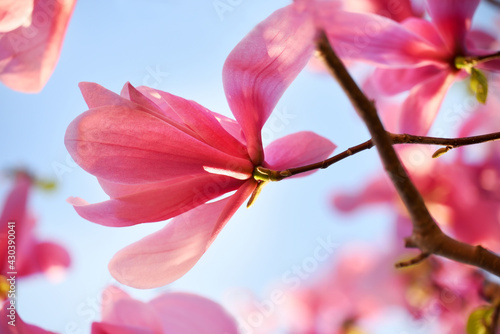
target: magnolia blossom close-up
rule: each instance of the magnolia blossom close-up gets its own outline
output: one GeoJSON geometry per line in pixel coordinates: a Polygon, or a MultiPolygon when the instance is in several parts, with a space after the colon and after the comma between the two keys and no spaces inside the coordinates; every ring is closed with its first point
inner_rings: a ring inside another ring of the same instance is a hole
{"type": "Polygon", "coordinates": [[[126,84],[120,96],[95,84],[83,83],[79,86],[90,109],[72,122],[68,128],[65,138],[66,147],[76,162],[84,169],[97,177],[101,185],[111,199],[105,202],[90,205],[78,197],[69,200],[81,217],[102,225],[120,227],[175,218],[159,231],[121,250],[111,261],[109,268],[114,277],[122,283],[139,288],[160,287],[181,277],[198,261],[233,214],[250,196],[255,197],[263,184],[252,177],[257,167],[282,170],[320,161],[328,157],[335,147],[329,140],[312,132],[301,132],[278,139],[264,149],[262,145],[261,129],[283,92],[308,61],[313,49],[314,26],[292,26],[293,20],[285,20],[281,17],[297,15],[291,7],[276,12],[252,31],[229,55],[223,69],[224,86],[228,102],[236,121],[210,111],[194,102],[154,89],[126,84]],[[234,191],[231,196],[215,201],[220,196],[234,191]]]}
{"type": "MultiPolygon", "coordinates": [[[[476,0],[452,1],[453,0],[440,1],[426,0],[426,6],[430,21],[424,18],[409,18],[400,24],[381,17],[373,17],[371,21],[365,21],[365,31],[366,43],[361,43],[351,49],[346,48],[346,53],[360,54],[360,60],[368,62],[378,67],[369,79],[377,94],[384,96],[392,96],[404,92],[409,93],[400,107],[386,112],[399,117],[397,129],[407,133],[423,135],[428,132],[452,83],[461,79],[478,80],[470,77],[470,71],[488,71],[499,72],[500,63],[497,59],[471,66],[460,62],[465,57],[476,57],[494,53],[500,45],[499,41],[485,31],[471,28],[473,18],[480,1],[476,0]],[[372,32],[368,27],[374,27],[372,32]]],[[[335,29],[333,24],[327,31],[335,29]]],[[[498,94],[493,91],[489,94],[498,94]]]]}
{"type": "Polygon", "coordinates": [[[500,2],[496,0],[376,0],[180,1],[0,0],[0,140],[3,149],[0,164],[0,323],[0,334],[370,334],[382,333],[497,334],[500,328],[500,133],[499,122],[500,2]]]}

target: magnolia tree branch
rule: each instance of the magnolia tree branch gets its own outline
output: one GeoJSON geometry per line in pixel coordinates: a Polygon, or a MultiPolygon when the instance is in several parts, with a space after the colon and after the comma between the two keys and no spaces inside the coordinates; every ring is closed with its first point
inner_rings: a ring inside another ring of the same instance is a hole
{"type": "Polygon", "coordinates": [[[459,69],[463,68],[465,69],[469,69],[469,71],[471,67],[475,67],[480,64],[494,60],[500,59],[500,51],[492,54],[477,56],[469,56],[457,57],[455,60],[455,66],[459,69]]]}
{"type": "Polygon", "coordinates": [[[356,110],[363,120],[371,135],[373,143],[376,147],[383,165],[399,195],[406,207],[412,220],[413,228],[412,234],[407,240],[406,244],[420,249],[422,253],[438,255],[460,262],[473,265],[500,276],[500,257],[480,246],[473,246],[456,240],[443,233],[430,214],[422,197],[407,174],[394,149],[390,135],[385,131],[373,102],[368,99],[358,86],[332,48],[325,34],[321,33],[318,43],[318,49],[324,57],[325,62],[332,74],[337,80],[356,110]]]}
{"type": "MultiPolygon", "coordinates": [[[[438,145],[445,146],[435,152],[433,157],[437,157],[454,148],[482,143],[492,141],[500,140],[500,132],[497,132],[483,135],[458,138],[443,138],[411,135],[407,134],[395,134],[387,132],[393,145],[398,144],[419,144],[438,145]]],[[[261,174],[256,176],[263,181],[280,181],[286,178],[302,173],[312,171],[318,169],[324,169],[346,158],[365,150],[371,149],[374,145],[373,140],[371,139],[356,146],[350,148],[325,160],[315,163],[299,167],[278,171],[265,168],[259,166],[257,171],[261,174]]]]}
{"type": "Polygon", "coordinates": [[[494,309],[494,312],[492,316],[492,319],[489,330],[491,334],[493,334],[497,333],[497,331],[500,315],[500,305],[496,305],[494,309]]]}
{"type": "Polygon", "coordinates": [[[482,287],[480,292],[482,296],[485,300],[493,305],[494,310],[489,328],[489,333],[493,334],[497,333],[498,326],[500,314],[500,285],[487,279],[485,279],[482,287]]]}
{"type": "Polygon", "coordinates": [[[407,261],[402,261],[395,264],[395,267],[398,268],[402,268],[415,265],[418,264],[428,258],[431,254],[427,253],[422,253],[417,256],[407,261]]]}
{"type": "Polygon", "coordinates": [[[486,0],[486,1],[495,6],[500,7],[500,0],[486,0]]]}

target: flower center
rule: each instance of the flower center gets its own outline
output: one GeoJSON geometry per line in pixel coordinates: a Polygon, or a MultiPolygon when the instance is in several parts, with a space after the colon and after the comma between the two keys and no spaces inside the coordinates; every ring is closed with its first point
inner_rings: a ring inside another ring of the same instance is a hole
{"type": "Polygon", "coordinates": [[[6,277],[2,275],[0,275],[0,301],[7,299],[9,291],[10,291],[10,284],[6,277]]]}

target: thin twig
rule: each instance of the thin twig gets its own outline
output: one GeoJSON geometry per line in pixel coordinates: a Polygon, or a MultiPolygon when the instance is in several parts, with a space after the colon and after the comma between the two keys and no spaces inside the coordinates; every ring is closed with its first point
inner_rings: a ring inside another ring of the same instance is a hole
{"type": "Polygon", "coordinates": [[[494,306],[494,311],[492,315],[491,322],[490,326],[488,326],[489,333],[493,334],[497,333],[500,315],[500,285],[487,279],[483,281],[483,285],[481,291],[480,291],[483,298],[494,306]]]}
{"type": "MultiPolygon", "coordinates": [[[[497,132],[483,135],[459,138],[443,138],[411,135],[407,134],[395,134],[387,132],[391,139],[393,145],[398,144],[416,144],[439,145],[445,146],[445,150],[448,151],[453,148],[457,148],[463,146],[472,145],[486,142],[500,140],[500,132],[497,132]]],[[[325,160],[315,163],[303,166],[280,171],[276,171],[260,167],[260,171],[263,173],[262,178],[266,181],[279,181],[292,176],[318,169],[324,169],[329,167],[335,163],[365,150],[371,149],[374,145],[371,139],[356,146],[350,148],[325,160]]]]}
{"type": "Polygon", "coordinates": [[[417,256],[411,259],[406,261],[402,261],[395,264],[395,268],[402,268],[407,267],[421,263],[423,261],[428,258],[431,254],[427,253],[422,253],[417,256]]]}
{"type": "Polygon", "coordinates": [[[459,69],[463,68],[468,69],[472,67],[476,67],[477,65],[491,61],[500,59],[500,51],[494,53],[486,55],[476,56],[472,56],[458,57],[455,61],[455,66],[459,69]]]}
{"type": "Polygon", "coordinates": [[[500,276],[500,257],[480,246],[472,246],[453,239],[443,233],[430,214],[423,199],[403,167],[394,149],[392,139],[385,130],[381,122],[374,104],[365,95],[358,86],[332,48],[325,34],[321,33],[318,43],[318,49],[322,54],[328,67],[341,86],[369,130],[384,167],[410,215],[413,226],[413,233],[408,239],[424,253],[439,255],[460,262],[473,265],[500,276]]]}
{"type": "Polygon", "coordinates": [[[497,330],[499,321],[500,313],[500,304],[496,304],[493,312],[491,324],[489,330],[491,334],[493,334],[497,333],[497,330]]]}
{"type": "Polygon", "coordinates": [[[495,141],[500,139],[500,132],[491,133],[483,135],[466,137],[458,138],[442,138],[436,137],[418,136],[406,134],[390,134],[394,144],[430,144],[446,146],[450,146],[453,148],[457,148],[463,146],[472,145],[491,141],[495,141]]]}
{"type": "Polygon", "coordinates": [[[485,279],[482,284],[482,287],[480,291],[483,298],[483,299],[492,304],[499,304],[500,302],[500,285],[497,283],[487,279],[485,279]]]}

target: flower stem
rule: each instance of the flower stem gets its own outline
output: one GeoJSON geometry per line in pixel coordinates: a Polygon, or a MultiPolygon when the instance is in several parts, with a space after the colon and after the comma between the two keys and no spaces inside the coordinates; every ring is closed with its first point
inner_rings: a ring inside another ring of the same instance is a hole
{"type": "Polygon", "coordinates": [[[489,3],[495,6],[500,8],[500,0],[485,0],[489,3]]]}
{"type": "Polygon", "coordinates": [[[471,68],[475,67],[479,64],[494,60],[500,59],[500,51],[497,52],[492,54],[480,56],[475,56],[457,57],[455,60],[455,67],[458,69],[465,69],[469,71],[470,71],[471,68]]]}

